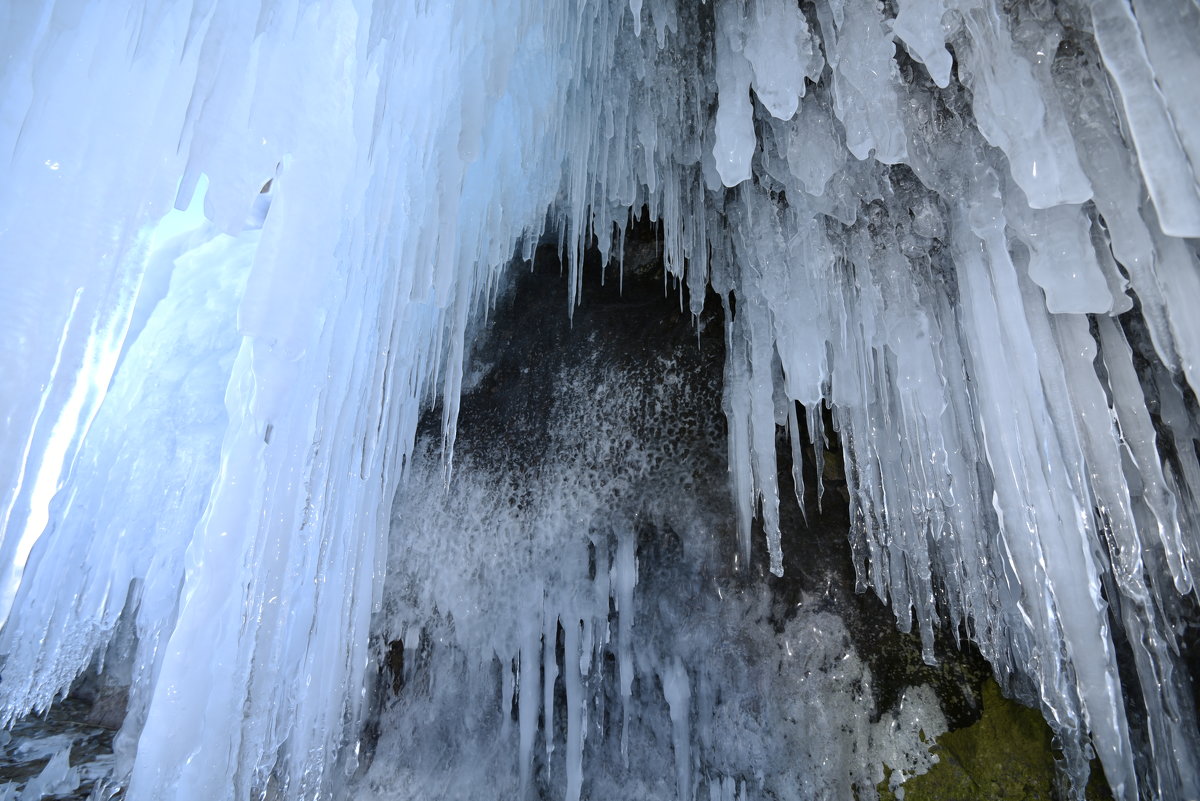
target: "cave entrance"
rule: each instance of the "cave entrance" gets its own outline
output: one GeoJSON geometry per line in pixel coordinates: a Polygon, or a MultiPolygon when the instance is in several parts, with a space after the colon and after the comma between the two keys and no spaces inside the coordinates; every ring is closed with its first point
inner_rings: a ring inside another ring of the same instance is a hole
{"type": "MultiPolygon", "coordinates": [[[[932,766],[931,741],[945,730],[974,726],[981,716],[989,669],[973,647],[942,630],[936,642],[937,666],[923,663],[918,636],[899,632],[891,611],[872,593],[858,591],[848,541],[848,500],[836,432],[826,412],[826,443],[806,446],[804,504],[782,502],[785,572],[771,576],[761,532],[756,531],[749,564],[740,564],[727,471],[726,423],[722,405],[725,331],[721,299],[709,296],[698,319],[691,315],[685,289],[664,272],[658,226],[643,218],[624,237],[624,263],[602,264],[595,249],[584,259],[582,300],[568,316],[568,276],[555,243],[542,242],[531,263],[515,263],[469,354],[451,470],[447,469],[439,408],[428,411],[396,506],[385,603],[375,631],[380,668],[371,738],[375,755],[359,775],[360,786],[396,788],[439,783],[441,797],[466,796],[485,785],[506,797],[592,797],[626,795],[733,798],[744,792],[782,797],[871,797],[932,766]]],[[[777,446],[781,494],[793,493],[789,436],[780,426],[777,446]]]]}

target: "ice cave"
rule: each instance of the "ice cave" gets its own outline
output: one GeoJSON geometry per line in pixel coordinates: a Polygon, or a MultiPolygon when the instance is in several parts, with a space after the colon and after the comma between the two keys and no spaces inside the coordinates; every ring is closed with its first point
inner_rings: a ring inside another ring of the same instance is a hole
{"type": "Polygon", "coordinates": [[[751,801],[917,799],[1200,799],[1200,405],[1200,1],[1182,0],[0,0],[0,798],[177,801],[652,799],[751,801]]]}

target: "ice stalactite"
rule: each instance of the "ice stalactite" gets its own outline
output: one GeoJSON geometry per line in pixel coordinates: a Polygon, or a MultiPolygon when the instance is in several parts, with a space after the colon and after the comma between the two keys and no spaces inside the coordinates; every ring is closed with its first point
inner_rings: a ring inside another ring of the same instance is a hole
{"type": "Polygon", "coordinates": [[[132,3],[120,10],[33,3],[6,10],[3,126],[0,140],[8,187],[3,198],[5,317],[5,554],[16,578],[31,540],[39,535],[5,626],[4,717],[44,708],[103,647],[124,607],[137,616],[136,684],[124,730],[121,768],[132,798],[241,798],[270,786],[299,797],[328,787],[334,759],[358,720],[370,614],[377,603],[390,493],[412,439],[421,399],[435,380],[454,392],[466,322],[491,273],[507,262],[522,228],[541,221],[559,183],[549,139],[519,138],[563,103],[548,42],[571,17],[497,6],[503,37],[488,44],[455,22],[455,9],[387,3],[374,10],[345,4],[132,3]],[[211,232],[157,251],[141,243],[177,197],[184,206],[201,180],[211,232]],[[260,232],[244,222],[268,180],[274,201],[260,232]],[[490,193],[504,186],[510,196],[502,205],[490,193]],[[513,38],[513,19],[524,19],[524,33],[513,38]]]}
{"type": "MultiPolygon", "coordinates": [[[[568,255],[570,310],[580,298],[585,251],[614,260],[633,212],[661,221],[664,265],[700,315],[709,288],[726,307],[725,414],[740,566],[755,552],[752,520],[761,520],[771,570],[784,565],[775,446],[780,425],[819,441],[827,408],[845,451],[858,582],[891,603],[899,627],[919,629],[929,658],[939,626],[972,638],[1013,693],[1039,705],[1058,736],[1078,790],[1094,749],[1118,798],[1200,795],[1200,744],[1180,637],[1192,635],[1200,551],[1200,484],[1196,392],[1200,384],[1200,142],[1197,138],[1200,14],[1190,0],[795,2],[779,0],[452,3],[281,0],[72,4],[46,0],[0,10],[0,243],[3,404],[0,467],[4,720],[47,706],[103,651],[122,617],[136,621],[135,685],[120,745],[130,798],[299,797],[326,790],[355,760],[372,615],[382,604],[390,497],[410,462],[421,408],[440,400],[445,481],[454,481],[456,424],[470,342],[513,252],[553,234],[568,255]],[[168,234],[200,186],[205,222],[172,239],[168,234]]],[[[505,646],[523,668],[542,660],[546,711],[558,625],[567,636],[568,795],[586,794],[588,655],[599,640],[588,608],[565,605],[524,626],[505,646]]],[[[681,707],[706,675],[700,665],[667,660],[654,668],[681,707]]],[[[630,547],[615,534],[613,596],[631,607],[630,547]]],[[[631,706],[635,654],[623,653],[619,695],[631,706]]],[[[458,576],[439,561],[418,568],[431,588],[458,576]]],[[[522,705],[519,762],[537,758],[522,705]]],[[[716,778],[713,798],[757,792],[716,778]]],[[[552,565],[527,584],[557,593],[552,565]]]]}

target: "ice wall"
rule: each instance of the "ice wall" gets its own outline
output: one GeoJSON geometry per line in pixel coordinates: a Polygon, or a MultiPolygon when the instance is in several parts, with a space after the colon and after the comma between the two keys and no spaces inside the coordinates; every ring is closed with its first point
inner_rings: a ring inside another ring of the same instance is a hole
{"type": "Polygon", "coordinates": [[[563,106],[567,54],[555,50],[573,15],[502,4],[464,24],[465,6],[417,3],[239,3],[8,3],[3,10],[0,135],[5,187],[0,212],[4,275],[4,561],[10,567],[2,702],[6,721],[49,703],[106,644],[123,609],[137,618],[136,682],[121,747],[131,798],[244,798],[269,786],[298,798],[326,789],[335,755],[358,718],[369,616],[378,600],[388,502],[424,396],[437,382],[455,396],[466,322],[491,273],[507,262],[522,229],[540,224],[559,183],[557,142],[535,132],[563,106]],[[159,242],[173,200],[184,206],[204,179],[205,228],[179,239],[159,242]],[[263,187],[270,180],[271,208],[264,221],[253,218],[263,187]]]}
{"type": "Polygon", "coordinates": [[[996,0],[636,2],[303,2],[296,0],[77,3],[45,1],[0,7],[0,239],[3,417],[0,464],[5,662],[0,700],[6,719],[46,706],[105,645],[121,614],[137,618],[136,689],[122,736],[132,798],[240,798],[267,788],[298,798],[329,786],[332,765],[353,766],[370,613],[379,601],[388,500],[409,453],[422,400],[441,394],[449,459],[469,324],[522,236],[532,243],[547,223],[562,238],[577,294],[582,252],[594,241],[607,259],[636,208],[662,219],[667,267],[702,304],[707,283],[727,304],[726,414],[743,563],[752,548],[750,519],[762,518],[771,566],[781,569],[775,446],[778,425],[798,432],[798,400],[819,439],[822,403],[830,406],[846,452],[855,522],[850,535],[862,584],[891,601],[901,627],[949,624],[976,641],[1012,690],[1041,703],[1078,781],[1094,747],[1119,798],[1200,794],[1196,725],[1176,640],[1194,606],[1200,481],[1196,450],[1200,205],[1197,83],[1200,12],[1191,0],[1004,4],[996,0]],[[177,240],[154,232],[173,202],[184,208],[204,176],[205,227],[177,240]]]}

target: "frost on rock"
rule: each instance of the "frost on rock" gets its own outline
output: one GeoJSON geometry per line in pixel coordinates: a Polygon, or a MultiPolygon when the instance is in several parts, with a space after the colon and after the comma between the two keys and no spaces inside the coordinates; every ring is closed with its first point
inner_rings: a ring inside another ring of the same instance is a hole
{"type": "MultiPolygon", "coordinates": [[[[805,429],[821,454],[827,409],[844,450],[857,580],[891,603],[899,627],[919,630],[928,659],[939,626],[975,641],[1009,691],[1042,708],[1078,793],[1095,752],[1117,798],[1200,796],[1200,743],[1187,664],[1200,566],[1200,316],[1199,13],[1189,0],[796,2],[777,0],[447,3],[283,0],[69,4],[33,0],[0,11],[0,274],[0,610],[4,615],[0,718],[8,722],[61,696],[127,622],[137,638],[122,667],[134,679],[116,767],[131,799],[314,797],[356,770],[373,615],[384,601],[390,502],[405,470],[422,482],[412,454],[421,410],[440,403],[441,487],[473,467],[454,456],[466,356],[512,255],[550,236],[567,256],[568,314],[580,299],[585,251],[616,263],[633,212],[661,222],[665,280],[684,284],[696,316],[711,289],[726,309],[724,397],[737,564],[761,551],[777,573],[784,557],[776,441],[805,429]]],[[[586,628],[592,596],[547,564],[527,564],[518,585],[557,599],[492,650],[562,677],[565,703],[564,785],[569,798],[588,795],[593,663],[604,634],[586,628]],[[563,620],[568,661],[556,662],[554,635],[563,620]]],[[[635,675],[657,675],[673,717],[701,715],[696,662],[664,649],[648,663],[618,648],[617,695],[636,706],[635,675]]],[[[429,591],[467,580],[432,552],[407,566],[429,591]]],[[[618,536],[611,552],[616,606],[633,604],[632,554],[618,536]]],[[[760,791],[733,770],[704,777],[709,798],[745,798],[760,791]]],[[[674,727],[673,792],[704,745],[674,727]]],[[[497,632],[462,624],[455,636],[476,667],[497,632]]],[[[445,530],[449,549],[488,548],[482,520],[445,530]]],[[[523,706],[517,764],[536,758],[523,706]]],[[[550,683],[541,688],[544,714],[557,702],[550,683]]],[[[537,692],[528,671],[505,681],[537,692]]]]}

